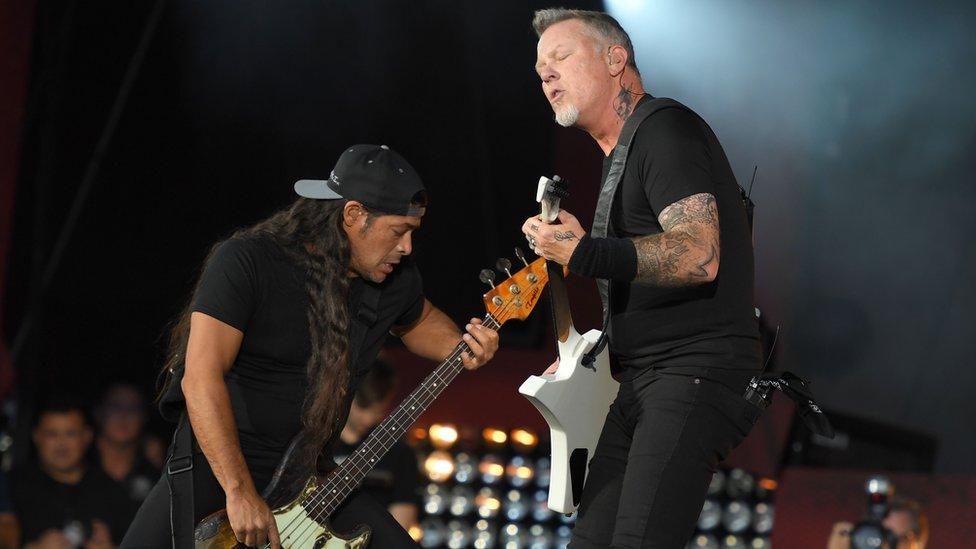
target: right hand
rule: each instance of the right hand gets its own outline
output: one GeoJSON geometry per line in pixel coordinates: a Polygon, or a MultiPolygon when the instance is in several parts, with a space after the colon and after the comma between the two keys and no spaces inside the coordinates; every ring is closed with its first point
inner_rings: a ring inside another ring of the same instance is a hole
{"type": "Polygon", "coordinates": [[[555,361],[543,372],[543,375],[554,374],[558,368],[559,364],[559,358],[557,357],[555,361]]]}
{"type": "Polygon", "coordinates": [[[226,507],[229,522],[238,542],[250,547],[260,547],[270,541],[272,549],[280,549],[280,540],[275,519],[270,509],[254,488],[249,489],[234,493],[228,494],[226,507]]]}

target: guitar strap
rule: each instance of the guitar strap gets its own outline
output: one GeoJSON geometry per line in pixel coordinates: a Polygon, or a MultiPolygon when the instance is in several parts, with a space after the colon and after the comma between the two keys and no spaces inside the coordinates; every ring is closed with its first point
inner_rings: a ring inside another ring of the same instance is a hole
{"type": "MultiPolygon", "coordinates": [[[[608,236],[609,228],[609,221],[616,191],[625,171],[628,156],[636,131],[645,120],[658,111],[670,108],[679,108],[691,111],[679,102],[665,98],[652,98],[649,100],[640,102],[623,126],[616,146],[613,151],[610,169],[601,189],[595,211],[591,235],[595,238],[604,238],[608,236]]],[[[603,314],[603,323],[602,332],[596,344],[583,356],[581,361],[584,366],[590,367],[607,344],[607,336],[610,329],[611,310],[610,293],[611,281],[604,279],[595,279],[601,299],[603,314]]]]}
{"type": "Polygon", "coordinates": [[[173,436],[169,458],[166,464],[167,479],[170,495],[170,520],[173,549],[177,549],[193,547],[193,538],[195,523],[194,514],[193,463],[194,438],[187,414],[184,410],[173,436]]]}
{"type": "MultiPolygon", "coordinates": [[[[196,444],[186,411],[184,410],[173,436],[169,458],[166,465],[167,478],[170,494],[170,520],[173,549],[191,548],[194,544],[195,517],[193,479],[193,456],[196,444]]],[[[369,327],[375,323],[378,317],[377,311],[381,292],[379,286],[364,282],[359,304],[350,331],[347,363],[350,368],[355,365],[364,340],[369,327]]],[[[339,416],[337,420],[337,428],[345,422],[346,416],[339,416]]]]}

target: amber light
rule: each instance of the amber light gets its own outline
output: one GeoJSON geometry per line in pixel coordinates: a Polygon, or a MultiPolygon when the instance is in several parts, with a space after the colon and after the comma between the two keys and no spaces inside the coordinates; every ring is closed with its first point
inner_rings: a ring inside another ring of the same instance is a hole
{"type": "Polygon", "coordinates": [[[508,437],[504,430],[489,427],[484,429],[481,433],[486,444],[491,447],[497,447],[503,445],[508,441],[508,437]]]}
{"type": "Polygon", "coordinates": [[[534,449],[538,442],[538,437],[530,431],[525,429],[514,429],[511,433],[511,439],[513,444],[518,448],[528,451],[534,449]]]}
{"type": "Polygon", "coordinates": [[[437,450],[432,452],[426,459],[424,463],[424,468],[428,477],[435,482],[443,482],[449,479],[453,475],[455,468],[454,460],[450,454],[441,450],[437,450]]]}
{"type": "Polygon", "coordinates": [[[455,426],[447,424],[432,424],[428,430],[430,440],[434,447],[441,449],[446,449],[451,447],[458,439],[458,431],[455,426]]]}
{"type": "Polygon", "coordinates": [[[776,480],[768,478],[763,478],[759,480],[758,485],[763,489],[769,491],[774,491],[778,488],[778,483],[776,480]]]}
{"type": "Polygon", "coordinates": [[[420,542],[423,537],[423,529],[418,525],[414,524],[409,527],[408,532],[411,538],[416,542],[420,542]]]}

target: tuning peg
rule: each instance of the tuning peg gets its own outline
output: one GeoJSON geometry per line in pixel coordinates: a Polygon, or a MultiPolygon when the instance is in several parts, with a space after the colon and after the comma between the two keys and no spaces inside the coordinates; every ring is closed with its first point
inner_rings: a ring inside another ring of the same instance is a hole
{"type": "Polygon", "coordinates": [[[525,256],[523,252],[519,247],[515,247],[514,250],[516,257],[526,265],[524,266],[528,266],[528,263],[525,256]]]}
{"type": "Polygon", "coordinates": [[[506,258],[499,258],[496,263],[496,269],[500,271],[504,271],[509,278],[513,277],[510,271],[512,266],[511,261],[506,258]]]}
{"type": "Polygon", "coordinates": [[[480,271],[479,277],[480,281],[488,285],[493,290],[495,286],[495,274],[492,270],[488,269],[484,269],[480,271]]]}

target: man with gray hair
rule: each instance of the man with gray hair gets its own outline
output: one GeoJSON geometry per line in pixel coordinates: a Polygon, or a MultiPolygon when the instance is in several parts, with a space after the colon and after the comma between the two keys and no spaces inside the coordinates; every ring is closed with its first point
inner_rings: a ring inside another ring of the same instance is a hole
{"type": "Polygon", "coordinates": [[[533,23],[539,37],[536,70],[558,124],[588,132],[606,156],[601,191],[590,235],[570,212],[560,212],[558,224],[546,225],[533,216],[521,227],[537,255],[567,266],[573,273],[597,279],[605,309],[605,327],[614,377],[622,383],[607,415],[589,470],[570,547],[684,547],[692,535],[712,475],[718,463],[748,434],[760,411],[743,397],[748,382],[760,367],[759,331],[753,304],[753,255],[748,217],[740,190],[716,135],[698,115],[674,100],[653,97],[645,91],[629,37],[616,20],[602,12],[550,9],[537,11],[533,23]]]}

